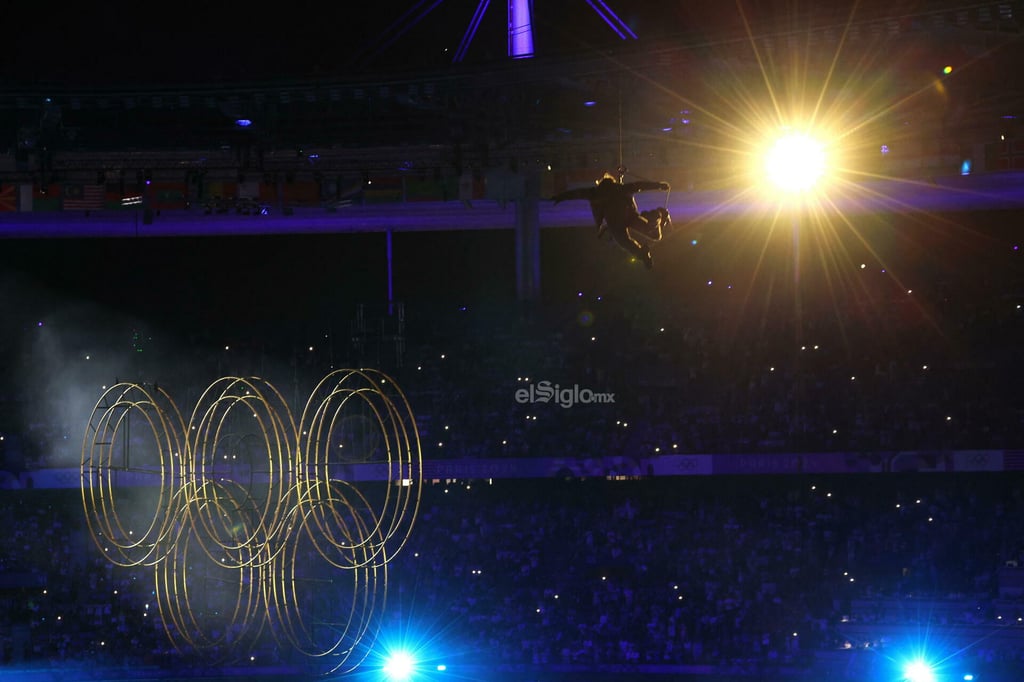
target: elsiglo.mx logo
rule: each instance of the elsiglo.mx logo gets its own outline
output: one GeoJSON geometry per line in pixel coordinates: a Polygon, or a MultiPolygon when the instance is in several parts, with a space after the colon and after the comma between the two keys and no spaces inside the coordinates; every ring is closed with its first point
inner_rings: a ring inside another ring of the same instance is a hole
{"type": "Polygon", "coordinates": [[[568,408],[578,404],[586,404],[601,403],[606,404],[615,403],[615,394],[610,392],[600,392],[574,384],[564,387],[557,383],[543,380],[516,390],[514,395],[516,402],[523,404],[532,403],[553,403],[564,408],[568,408]]]}

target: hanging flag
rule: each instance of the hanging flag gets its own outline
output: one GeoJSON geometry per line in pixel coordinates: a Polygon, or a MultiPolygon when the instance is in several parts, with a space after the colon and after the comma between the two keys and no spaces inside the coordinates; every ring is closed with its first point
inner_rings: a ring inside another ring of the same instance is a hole
{"type": "Polygon", "coordinates": [[[32,196],[30,205],[33,212],[53,211],[57,211],[61,210],[61,185],[54,183],[41,183],[33,186],[32,196]]]}
{"type": "Polygon", "coordinates": [[[439,177],[409,177],[405,179],[405,197],[407,201],[443,201],[449,196],[454,196],[454,191],[446,184],[444,179],[439,177]]]}
{"type": "Polygon", "coordinates": [[[206,180],[204,190],[204,199],[208,201],[213,200],[218,200],[223,201],[236,199],[238,195],[238,183],[233,181],[206,180]]]}
{"type": "Polygon", "coordinates": [[[22,184],[18,186],[18,212],[31,212],[33,208],[33,197],[34,189],[32,184],[22,184]]]}
{"type": "Polygon", "coordinates": [[[17,196],[15,190],[15,186],[10,184],[4,184],[0,189],[0,212],[9,212],[17,210],[17,196]]]}
{"type": "Polygon", "coordinates": [[[151,183],[147,189],[149,201],[149,208],[156,210],[173,210],[186,208],[189,203],[188,188],[185,182],[174,182],[158,181],[151,183]]]}
{"type": "Polygon", "coordinates": [[[64,211],[83,210],[98,210],[103,208],[105,197],[105,186],[100,184],[67,183],[64,185],[63,206],[64,211]]]}
{"type": "Polygon", "coordinates": [[[389,203],[402,202],[404,195],[404,184],[402,176],[371,176],[365,185],[363,195],[365,203],[389,203]]]}
{"type": "Polygon", "coordinates": [[[260,198],[260,180],[239,180],[237,187],[237,198],[242,199],[247,199],[256,200],[260,198]]]}
{"type": "Polygon", "coordinates": [[[265,179],[259,183],[258,194],[258,199],[262,202],[268,204],[276,202],[278,197],[278,186],[276,181],[272,179],[265,179]]]}
{"type": "Polygon", "coordinates": [[[107,211],[120,210],[133,210],[139,208],[142,203],[142,196],[141,191],[134,188],[125,187],[123,183],[114,182],[106,184],[105,188],[103,204],[103,210],[107,211]]]}
{"type": "Polygon", "coordinates": [[[311,207],[320,205],[320,189],[318,183],[311,181],[293,181],[283,183],[280,187],[281,192],[280,199],[285,206],[294,207],[311,207]]]}

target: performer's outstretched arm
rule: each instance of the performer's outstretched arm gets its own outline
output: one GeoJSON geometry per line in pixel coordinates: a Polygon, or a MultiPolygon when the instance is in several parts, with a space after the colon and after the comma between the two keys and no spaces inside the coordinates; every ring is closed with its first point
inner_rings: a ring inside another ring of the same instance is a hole
{"type": "Polygon", "coordinates": [[[669,183],[665,182],[643,181],[636,181],[635,182],[625,183],[622,188],[631,194],[632,194],[642,191],[654,191],[652,190],[668,191],[670,187],[669,183]]]}
{"type": "Polygon", "coordinates": [[[590,187],[584,187],[567,190],[553,196],[552,199],[556,204],[562,201],[570,200],[583,199],[589,200],[593,198],[594,194],[594,188],[590,187]]]}

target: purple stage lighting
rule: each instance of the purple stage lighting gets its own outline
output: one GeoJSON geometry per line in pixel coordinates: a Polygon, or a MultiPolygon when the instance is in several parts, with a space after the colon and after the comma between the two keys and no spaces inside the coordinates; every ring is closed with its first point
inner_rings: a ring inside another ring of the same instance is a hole
{"type": "Polygon", "coordinates": [[[480,1],[454,57],[453,62],[461,62],[464,58],[471,42],[475,36],[484,15],[488,9],[490,0],[480,0],[480,1]]]}
{"type": "Polygon", "coordinates": [[[534,53],[531,8],[531,0],[509,0],[508,9],[508,52],[509,56],[516,59],[533,57],[534,53]]]}
{"type": "Polygon", "coordinates": [[[636,35],[615,12],[611,10],[603,0],[587,0],[587,2],[620,38],[625,41],[628,38],[637,39],[636,35]]]}

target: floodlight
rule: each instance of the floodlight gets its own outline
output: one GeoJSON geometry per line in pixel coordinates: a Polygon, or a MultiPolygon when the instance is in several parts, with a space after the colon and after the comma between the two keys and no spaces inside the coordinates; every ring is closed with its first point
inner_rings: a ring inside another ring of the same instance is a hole
{"type": "Polygon", "coordinates": [[[826,167],[826,156],[824,146],[821,142],[810,136],[802,133],[787,133],[776,139],[765,154],[763,170],[768,183],[776,189],[789,193],[799,193],[811,190],[823,175],[826,167]]]}
{"type": "Polygon", "coordinates": [[[904,675],[906,682],[935,682],[935,676],[934,671],[930,665],[921,660],[916,660],[907,664],[904,669],[904,675]]]}
{"type": "Polygon", "coordinates": [[[401,682],[408,679],[413,673],[415,666],[415,662],[412,656],[406,652],[401,651],[397,651],[390,654],[383,667],[383,671],[386,678],[395,682],[401,682]]]}

